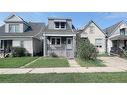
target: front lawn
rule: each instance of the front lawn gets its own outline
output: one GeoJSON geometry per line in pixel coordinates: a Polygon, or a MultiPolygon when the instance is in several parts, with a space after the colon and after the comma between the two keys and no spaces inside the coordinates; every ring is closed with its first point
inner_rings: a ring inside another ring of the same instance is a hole
{"type": "Polygon", "coordinates": [[[29,69],[29,67],[32,68],[38,68],[51,67],[69,67],[69,64],[66,58],[54,58],[46,57],[42,57],[42,58],[27,66],[29,69]]]}
{"type": "Polygon", "coordinates": [[[119,73],[77,73],[73,74],[75,73],[63,74],[55,74],[57,73],[49,74],[10,74],[10,75],[8,74],[0,75],[0,82],[3,83],[127,83],[127,73],[125,72],[121,72],[119,73]]]}
{"type": "Polygon", "coordinates": [[[0,61],[0,68],[17,68],[22,66],[36,59],[38,57],[16,57],[12,58],[1,58],[0,61]]]}
{"type": "Polygon", "coordinates": [[[89,60],[81,59],[77,58],[76,60],[79,65],[80,63],[80,66],[85,67],[101,67],[105,66],[101,60],[97,59],[93,60],[89,60]]]}

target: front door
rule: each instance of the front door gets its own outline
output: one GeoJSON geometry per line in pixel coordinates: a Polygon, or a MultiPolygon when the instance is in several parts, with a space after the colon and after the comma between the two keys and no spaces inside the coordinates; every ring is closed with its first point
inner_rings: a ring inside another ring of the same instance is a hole
{"type": "Polygon", "coordinates": [[[73,45],[72,47],[72,38],[67,38],[66,43],[66,49],[72,49],[73,45]]]}
{"type": "Polygon", "coordinates": [[[66,54],[67,58],[74,58],[73,49],[73,42],[72,38],[67,38],[66,43],[66,54]]]}

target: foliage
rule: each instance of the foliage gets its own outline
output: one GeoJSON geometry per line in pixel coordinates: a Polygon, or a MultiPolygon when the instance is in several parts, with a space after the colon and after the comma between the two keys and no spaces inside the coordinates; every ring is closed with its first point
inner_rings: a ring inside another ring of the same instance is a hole
{"type": "Polygon", "coordinates": [[[53,67],[69,67],[69,64],[66,58],[54,58],[48,57],[50,58],[46,57],[43,57],[38,60],[27,66],[27,68],[40,68],[53,67]]]}
{"type": "Polygon", "coordinates": [[[26,49],[21,47],[13,47],[12,50],[12,56],[15,57],[21,57],[26,55],[26,49]]]}
{"type": "Polygon", "coordinates": [[[49,56],[53,57],[57,57],[59,56],[55,53],[53,52],[49,54],[51,55],[49,56]]]}
{"type": "Polygon", "coordinates": [[[1,58],[0,61],[0,68],[18,68],[25,65],[26,64],[38,58],[39,57],[11,57],[13,58],[9,57],[7,58],[1,58]]]}
{"type": "Polygon", "coordinates": [[[79,58],[84,59],[96,59],[97,55],[97,51],[96,47],[92,44],[90,42],[88,39],[89,38],[83,38],[85,39],[78,37],[77,40],[77,54],[79,58]]]}

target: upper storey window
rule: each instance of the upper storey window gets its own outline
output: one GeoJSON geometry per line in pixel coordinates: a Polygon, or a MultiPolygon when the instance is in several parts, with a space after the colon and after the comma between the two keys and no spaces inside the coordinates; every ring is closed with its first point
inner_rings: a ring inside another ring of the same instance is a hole
{"type": "Polygon", "coordinates": [[[9,32],[11,33],[15,33],[20,32],[19,28],[19,24],[10,24],[9,27],[9,32]]]}
{"type": "Polygon", "coordinates": [[[65,29],[66,27],[66,22],[55,22],[55,28],[58,29],[65,29]]]}

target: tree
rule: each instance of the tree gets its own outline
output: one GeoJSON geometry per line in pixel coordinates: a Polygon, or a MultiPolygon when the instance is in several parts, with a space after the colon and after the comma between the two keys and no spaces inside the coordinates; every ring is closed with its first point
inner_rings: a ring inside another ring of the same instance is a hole
{"type": "Polygon", "coordinates": [[[77,57],[81,58],[82,59],[96,59],[97,55],[97,51],[95,46],[92,44],[90,42],[88,38],[80,38],[78,35],[77,38],[77,57]]]}

